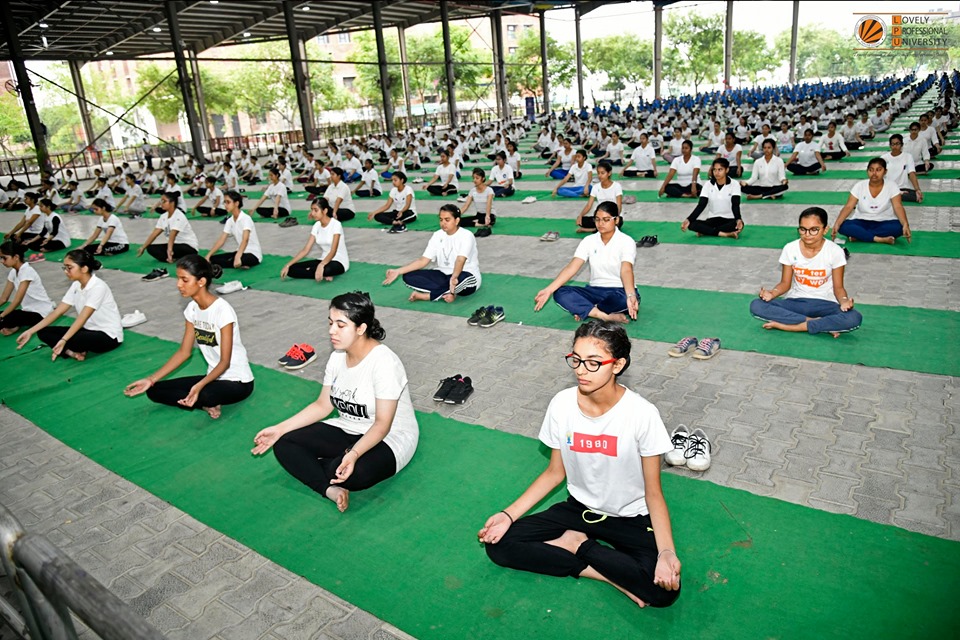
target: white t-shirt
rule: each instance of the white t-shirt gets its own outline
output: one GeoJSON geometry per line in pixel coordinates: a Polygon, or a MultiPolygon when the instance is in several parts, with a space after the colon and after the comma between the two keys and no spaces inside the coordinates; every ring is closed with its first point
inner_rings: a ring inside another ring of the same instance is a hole
{"type": "Polygon", "coordinates": [[[37,216],[26,230],[21,232],[35,235],[40,233],[44,226],[44,215],[39,206],[35,206],[27,209],[24,213],[25,220],[30,220],[32,216],[37,216]]]}
{"type": "Polygon", "coordinates": [[[52,212],[48,215],[44,214],[41,216],[43,220],[43,225],[46,230],[48,238],[52,241],[59,241],[63,243],[65,247],[69,247],[71,242],[71,238],[69,233],[66,228],[64,221],[57,213],[52,212]],[[51,237],[55,220],[58,221],[57,231],[56,235],[51,237]]]}
{"type": "Polygon", "coordinates": [[[128,238],[123,228],[121,221],[116,215],[111,213],[105,221],[102,217],[97,221],[96,225],[105,235],[110,227],[115,228],[111,236],[109,242],[120,244],[129,244],[128,238]]]}
{"type": "Polygon", "coordinates": [[[797,155],[797,162],[802,166],[811,166],[819,164],[815,154],[821,151],[820,145],[815,141],[809,142],[801,141],[794,146],[794,151],[797,155]]]}
{"type": "Polygon", "coordinates": [[[330,173],[325,167],[314,171],[313,176],[314,180],[318,183],[318,186],[328,184],[330,181],[330,173]]]}
{"type": "Polygon", "coordinates": [[[894,156],[889,151],[881,156],[887,162],[887,169],[886,180],[890,181],[897,185],[899,189],[913,189],[913,185],[909,180],[909,174],[915,172],[915,166],[913,158],[909,153],[901,152],[898,156],[894,156]]]}
{"type": "Polygon", "coordinates": [[[263,207],[271,209],[276,206],[281,209],[285,209],[288,213],[292,211],[289,200],[287,186],[282,182],[278,182],[268,186],[264,193],[266,197],[263,204],[263,207]],[[276,204],[276,199],[278,195],[280,197],[279,204],[276,204]]]}
{"type": "Polygon", "coordinates": [[[752,186],[768,187],[780,185],[785,178],[785,168],[783,158],[773,155],[768,163],[764,157],[759,158],[753,163],[750,177],[747,183],[752,186]]]}
{"type": "Polygon", "coordinates": [[[223,193],[218,186],[214,186],[213,189],[207,191],[206,195],[205,205],[213,209],[219,208],[223,209],[224,207],[223,193]]]}
{"type": "Polygon", "coordinates": [[[325,228],[319,221],[314,223],[310,233],[315,239],[316,243],[320,248],[324,257],[330,252],[335,235],[340,235],[336,253],[331,260],[338,262],[343,265],[345,271],[349,270],[350,264],[342,225],[339,220],[331,219],[325,228]]]}
{"type": "Polygon", "coordinates": [[[819,141],[821,151],[830,153],[837,152],[847,152],[847,148],[843,136],[836,132],[832,138],[828,134],[824,134],[819,141]]]}
{"type": "Polygon", "coordinates": [[[14,295],[22,282],[30,282],[21,305],[23,311],[40,314],[44,317],[53,311],[54,305],[45,290],[39,276],[30,263],[23,263],[19,270],[9,269],[7,280],[13,285],[14,295]]]}
{"type": "Polygon", "coordinates": [[[576,152],[572,147],[568,153],[562,148],[557,152],[557,156],[560,161],[560,169],[565,170],[570,170],[572,165],[574,164],[574,157],[576,152]]]}
{"type": "Polygon", "coordinates": [[[617,198],[623,195],[623,192],[621,184],[613,180],[611,186],[607,188],[603,187],[601,183],[596,183],[591,186],[590,196],[595,198],[595,206],[603,202],[610,202],[617,203],[617,198]]]}
{"type": "Polygon", "coordinates": [[[869,180],[860,181],[849,191],[858,201],[856,207],[849,218],[870,221],[882,221],[896,219],[891,200],[895,197],[900,196],[900,188],[891,180],[885,178],[883,188],[876,197],[871,196],[869,188],[869,180]]]}
{"type": "Polygon", "coordinates": [[[93,273],[86,286],[82,289],[80,281],[74,281],[62,299],[63,303],[73,306],[78,314],[86,307],[94,308],[94,312],[86,322],[83,328],[93,331],[99,331],[105,333],[119,342],[123,342],[123,331],[119,310],[109,286],[93,273]]]}
{"type": "Polygon", "coordinates": [[[589,175],[592,171],[592,167],[589,162],[584,162],[582,167],[575,163],[569,167],[568,180],[572,175],[573,179],[573,185],[565,184],[564,186],[584,187],[588,184],[589,175]]]}
{"type": "Polygon", "coordinates": [[[438,165],[435,171],[435,174],[438,178],[439,185],[442,186],[446,181],[448,177],[451,177],[449,184],[454,188],[459,188],[458,178],[457,178],[456,173],[457,169],[455,164],[452,160],[446,165],[438,165]]]}
{"type": "Polygon", "coordinates": [[[793,267],[793,277],[790,290],[783,297],[787,299],[796,298],[809,298],[837,302],[832,283],[833,269],[846,265],[846,260],[842,248],[830,240],[825,240],[820,252],[812,258],[806,258],[801,251],[801,239],[786,244],[779,259],[780,264],[793,267]]]}
{"type": "Polygon", "coordinates": [[[519,169],[521,158],[519,152],[515,152],[507,156],[506,162],[508,166],[510,166],[515,174],[519,169]]]}
{"type": "Polygon", "coordinates": [[[505,164],[502,169],[497,165],[493,166],[490,172],[490,178],[496,186],[504,187],[508,186],[508,182],[514,180],[514,172],[510,165],[505,164]]]}
{"type": "Polygon", "coordinates": [[[615,144],[612,142],[606,145],[606,154],[608,154],[608,158],[611,162],[623,159],[624,148],[622,142],[619,142],[615,144]]]}
{"type": "Polygon", "coordinates": [[[389,195],[392,201],[392,210],[399,212],[405,208],[407,196],[410,196],[410,205],[408,209],[411,213],[416,213],[416,200],[414,191],[410,186],[405,184],[403,190],[399,190],[395,187],[391,188],[389,195]]]}
{"type": "Polygon", "coordinates": [[[607,244],[603,243],[600,233],[594,233],[581,240],[574,254],[576,258],[589,262],[591,274],[589,284],[595,287],[609,287],[622,288],[623,284],[620,274],[621,266],[624,261],[634,265],[636,257],[636,244],[628,235],[617,229],[607,244]]]}
{"type": "Polygon", "coordinates": [[[374,168],[361,172],[361,189],[368,189],[372,191],[382,191],[380,179],[380,175],[374,168]]]}
{"type": "Polygon", "coordinates": [[[134,184],[133,186],[129,187],[126,193],[126,197],[133,196],[133,200],[128,202],[130,210],[135,211],[143,211],[147,209],[146,198],[140,185],[134,184]]]}
{"type": "Polygon", "coordinates": [[[324,193],[324,197],[332,207],[336,206],[336,200],[342,199],[339,208],[346,210],[353,210],[352,194],[348,185],[341,180],[338,184],[334,185],[333,183],[327,186],[324,193]]]}
{"type": "Polygon", "coordinates": [[[671,167],[675,172],[674,182],[683,187],[689,187],[693,180],[693,174],[695,170],[701,169],[701,161],[699,157],[691,154],[689,162],[684,162],[683,157],[679,156],[673,159],[671,163],[671,167]]]}
{"type": "Polygon", "coordinates": [[[178,231],[174,244],[186,244],[195,249],[199,247],[197,238],[191,226],[184,213],[176,208],[171,216],[164,212],[156,222],[155,228],[162,230],[168,238],[172,230],[178,231]]]}
{"type": "Polygon", "coordinates": [[[339,413],[339,417],[329,418],[324,421],[351,434],[363,435],[374,425],[376,417],[376,399],[398,401],[396,412],[392,423],[384,441],[396,458],[398,472],[410,462],[416,450],[419,438],[419,429],[409,393],[408,380],[402,363],[395,353],[386,346],[381,344],[373,348],[362,361],[353,367],[347,367],[345,351],[333,351],[327,363],[322,385],[329,387],[331,401],[339,413]]]}
{"type": "MultiPolygon", "coordinates": [[[[112,192],[108,186],[104,186],[95,194],[94,199],[102,199],[113,208],[117,205],[112,192]]],[[[165,187],[165,191],[170,191],[175,190],[171,188],[167,190],[165,187]]]]}
{"type": "Polygon", "coordinates": [[[656,154],[651,144],[649,144],[645,147],[639,146],[632,150],[631,159],[635,167],[639,171],[648,171],[653,170],[656,154]]]}
{"type": "Polygon", "coordinates": [[[702,198],[706,197],[708,201],[705,211],[706,217],[719,217],[731,219],[735,218],[732,207],[732,198],[741,196],[741,188],[738,182],[728,178],[723,187],[718,187],[716,183],[712,180],[708,180],[703,186],[700,196],[702,198]]]}
{"type": "Polygon", "coordinates": [[[196,342],[207,364],[208,375],[221,361],[220,337],[221,329],[229,324],[233,324],[232,333],[232,348],[229,367],[217,380],[249,382],[254,379],[248,360],[246,351],[241,341],[237,316],[231,305],[222,298],[216,298],[212,304],[204,310],[192,299],[183,312],[184,318],[194,326],[194,334],[196,342]]]}
{"type": "Polygon", "coordinates": [[[728,150],[725,145],[721,145],[718,149],[717,153],[719,157],[727,159],[731,168],[739,167],[738,154],[742,154],[742,146],[739,144],[735,144],[732,150],[728,150]]]}
{"type": "Polygon", "coordinates": [[[249,215],[241,211],[236,220],[232,215],[228,217],[224,227],[223,232],[233,236],[239,247],[243,239],[243,234],[246,230],[250,232],[249,239],[244,253],[250,253],[256,256],[258,260],[262,260],[263,255],[254,222],[249,215]]]}
{"type": "Polygon", "coordinates": [[[457,259],[462,256],[467,258],[462,271],[474,276],[476,280],[476,287],[480,288],[481,278],[476,240],[475,236],[465,229],[459,227],[454,234],[450,235],[441,229],[433,233],[422,256],[435,262],[438,270],[447,275],[452,275],[457,259]]]}
{"type": "Polygon", "coordinates": [[[571,496],[594,511],[614,517],[632,517],[649,513],[645,498],[645,488],[641,458],[663,455],[673,449],[672,444],[656,407],[633,391],[625,389],[623,397],[603,415],[596,417],[586,416],[577,404],[577,386],[560,391],[550,402],[538,437],[546,446],[560,451],[566,474],[567,488],[571,496]]]}
{"type": "Polygon", "coordinates": [[[486,215],[488,202],[490,205],[490,211],[491,215],[495,213],[495,207],[493,204],[495,197],[492,188],[488,187],[481,192],[474,187],[469,191],[469,196],[473,201],[477,215],[482,216],[486,215]]]}

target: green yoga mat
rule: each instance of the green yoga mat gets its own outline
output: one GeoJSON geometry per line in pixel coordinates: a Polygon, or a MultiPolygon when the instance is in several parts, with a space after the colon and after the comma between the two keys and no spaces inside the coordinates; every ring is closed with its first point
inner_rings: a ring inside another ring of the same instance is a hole
{"type": "MultiPolygon", "coordinates": [[[[255,432],[298,410],[318,395],[320,385],[255,365],[256,391],[244,404],[225,407],[221,420],[120,395],[124,384],[160,365],[176,345],[130,332],[120,350],[81,362],[50,362],[48,349],[5,360],[1,401],[68,445],[194,517],[357,606],[424,640],[455,638],[617,638],[694,636],[698,638],[835,638],[888,636],[893,628],[898,638],[950,637],[960,621],[954,601],[960,587],[960,544],[887,526],[815,510],[666,473],[663,482],[683,570],[683,592],[673,608],[640,610],[611,587],[591,581],[554,578],[502,569],[490,562],[474,536],[486,517],[510,503],[546,465],[545,451],[533,440],[420,412],[421,443],[412,463],[397,476],[353,497],[345,515],[283,472],[271,454],[258,459],[249,454],[255,432]]],[[[0,339],[0,358],[12,353],[13,339],[0,339]]],[[[541,506],[566,497],[558,491],[541,506]]],[[[199,355],[185,369],[200,369],[199,355]]]]}
{"type": "MultiPolygon", "coordinates": [[[[856,305],[864,317],[863,328],[835,339],[826,334],[812,335],[763,330],[760,321],[752,318],[748,310],[753,295],[696,290],[642,286],[640,318],[626,327],[633,338],[672,343],[686,335],[721,337],[724,348],[821,361],[863,365],[947,375],[960,375],[960,313],[907,307],[856,305]],[[930,357],[929,344],[940,344],[936,357],[930,357]]],[[[544,279],[485,273],[480,291],[453,304],[407,301],[410,291],[398,280],[388,287],[381,286],[387,265],[352,262],[348,274],[320,284],[310,280],[279,279],[279,272],[289,257],[267,255],[261,265],[245,271],[228,270],[222,280],[238,279],[251,288],[322,299],[359,289],[370,292],[375,304],[467,318],[480,305],[503,305],[507,311],[506,321],[559,329],[574,329],[577,323],[555,304],[547,304],[540,313],[533,312],[533,296],[550,282],[544,279]]],[[[145,273],[159,264],[147,255],[136,260],[132,252],[105,259],[105,268],[145,273]]],[[[757,287],[774,284],[777,274],[772,263],[765,275],[758,276],[757,287]]],[[[558,268],[567,261],[567,255],[558,261],[558,268]]]]}

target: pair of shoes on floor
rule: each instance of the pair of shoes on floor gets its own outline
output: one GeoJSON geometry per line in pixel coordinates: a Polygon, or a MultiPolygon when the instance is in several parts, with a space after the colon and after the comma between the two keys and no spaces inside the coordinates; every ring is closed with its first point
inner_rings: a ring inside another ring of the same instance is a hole
{"type": "Polygon", "coordinates": [[[701,340],[694,336],[689,336],[680,340],[668,350],[668,354],[672,357],[681,357],[691,352],[693,358],[701,360],[708,360],[715,356],[721,347],[721,340],[718,338],[705,338],[701,340]]]}
{"type": "Polygon", "coordinates": [[[385,229],[386,232],[392,234],[398,234],[407,232],[408,230],[405,224],[398,224],[400,225],[393,224],[389,228],[385,229]]]}
{"type": "Polygon", "coordinates": [[[560,237],[560,233],[557,231],[548,231],[540,237],[540,241],[548,242],[552,242],[557,241],[560,237]]]}
{"type": "Polygon", "coordinates": [[[26,260],[30,263],[36,263],[43,262],[46,260],[45,256],[41,253],[35,253],[30,255],[26,260]]]}
{"type": "Polygon", "coordinates": [[[534,196],[527,196],[520,202],[523,204],[531,204],[537,202],[537,198],[534,196]]]}
{"type": "Polygon", "coordinates": [[[168,272],[166,268],[156,268],[141,278],[144,282],[154,282],[168,277],[169,276],[168,272]]]}
{"type": "Polygon", "coordinates": [[[468,320],[468,325],[473,326],[478,326],[484,328],[488,328],[493,326],[501,321],[505,318],[505,313],[503,307],[488,305],[490,306],[481,307],[474,311],[468,320]]]}
{"type": "Polygon", "coordinates": [[[659,244],[658,236],[645,236],[635,243],[638,248],[650,248],[655,246],[659,244]]]}
{"type": "Polygon", "coordinates": [[[279,227],[283,228],[287,228],[299,225],[298,219],[292,216],[290,216],[285,218],[279,223],[279,227]]]}
{"type": "Polygon", "coordinates": [[[135,310],[133,313],[127,314],[121,318],[121,324],[123,328],[130,328],[145,323],[147,320],[146,316],[139,310],[135,310]]]}
{"type": "Polygon", "coordinates": [[[317,358],[317,354],[315,350],[311,345],[304,343],[293,344],[286,354],[278,359],[278,363],[287,370],[298,370],[313,362],[317,358]]]}
{"type": "Polygon", "coordinates": [[[442,402],[448,404],[464,404],[473,391],[472,381],[470,377],[464,377],[459,374],[441,380],[433,397],[434,402],[442,402]]]}
{"type": "Polygon", "coordinates": [[[216,288],[216,292],[222,294],[228,294],[248,289],[238,280],[234,280],[226,283],[221,286],[216,288]]]}
{"type": "Polygon", "coordinates": [[[688,433],[685,425],[679,425],[673,432],[671,439],[674,448],[665,454],[665,461],[672,466],[685,466],[694,471],[706,471],[710,466],[711,462],[712,446],[706,434],[700,429],[695,429],[692,433],[688,433]]]}
{"type": "Polygon", "coordinates": [[[420,184],[424,182],[424,179],[421,177],[416,177],[418,178],[414,178],[411,182],[414,184],[420,184]]]}
{"type": "Polygon", "coordinates": [[[492,230],[488,227],[480,227],[475,231],[474,235],[479,238],[486,237],[492,235],[492,230]]]}

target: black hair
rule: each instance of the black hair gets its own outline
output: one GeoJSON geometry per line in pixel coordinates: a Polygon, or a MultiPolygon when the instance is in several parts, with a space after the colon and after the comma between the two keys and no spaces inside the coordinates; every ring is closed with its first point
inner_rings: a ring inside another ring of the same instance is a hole
{"type": "Polygon", "coordinates": [[[338,175],[337,176],[342,179],[344,174],[344,172],[342,168],[338,167],[331,167],[329,171],[332,174],[338,175]]]}
{"type": "Polygon", "coordinates": [[[224,197],[229,197],[233,201],[239,206],[242,207],[243,205],[243,196],[240,192],[231,189],[224,193],[224,197]]]}
{"type": "Polygon", "coordinates": [[[817,217],[825,228],[828,223],[828,215],[825,209],[815,206],[813,207],[808,207],[801,212],[798,219],[798,223],[806,217],[817,217]]]}
{"type": "Polygon", "coordinates": [[[682,141],[681,147],[689,147],[692,152],[693,146],[693,144],[691,140],[687,139],[686,139],[682,141]]]}
{"type": "Polygon", "coordinates": [[[502,151],[498,151],[495,156],[495,159],[502,159],[505,163],[507,158],[506,153],[502,151]]]}
{"type": "Polygon", "coordinates": [[[206,278],[206,283],[205,285],[208,290],[214,278],[212,266],[206,259],[198,254],[190,254],[179,259],[174,266],[178,269],[182,269],[197,279],[206,278]]]}
{"type": "Polygon", "coordinates": [[[269,170],[269,173],[275,176],[279,180],[281,173],[277,167],[274,167],[269,170]]]}
{"type": "Polygon", "coordinates": [[[26,248],[18,241],[11,239],[0,244],[0,254],[8,256],[18,256],[22,262],[24,259],[26,248]]]}
{"type": "Polygon", "coordinates": [[[314,199],[311,204],[311,207],[315,205],[322,211],[331,209],[329,202],[326,198],[321,196],[314,199]]]}
{"type": "Polygon", "coordinates": [[[168,201],[172,202],[175,205],[177,205],[179,201],[180,193],[175,191],[163,192],[163,197],[166,197],[168,201]]]}
{"type": "Polygon", "coordinates": [[[90,273],[92,273],[100,269],[102,265],[99,261],[95,259],[92,253],[90,253],[83,249],[76,249],[68,252],[64,259],[68,258],[76,264],[80,268],[87,267],[90,273]]]}
{"type": "Polygon", "coordinates": [[[473,176],[477,176],[481,178],[482,179],[484,179],[486,175],[484,170],[482,168],[476,167],[478,168],[473,169],[472,174],[473,176]]]}
{"type": "Polygon", "coordinates": [[[369,295],[364,292],[357,291],[339,295],[331,299],[330,309],[336,309],[342,312],[358,327],[362,324],[367,324],[366,335],[375,340],[381,341],[385,338],[386,332],[375,316],[375,308],[369,295]]]}
{"type": "Polygon", "coordinates": [[[602,168],[610,174],[614,173],[613,172],[613,167],[611,163],[607,160],[603,160],[598,163],[597,167],[598,169],[602,168]]]}
{"type": "Polygon", "coordinates": [[[205,178],[205,182],[208,183],[216,185],[216,177],[212,175],[207,175],[205,178]]]}
{"type": "Polygon", "coordinates": [[[30,191],[32,192],[26,192],[24,195],[24,199],[28,198],[32,200],[33,200],[35,204],[39,199],[39,195],[35,192],[30,191]]]}
{"type": "Polygon", "coordinates": [[[868,163],[868,169],[874,165],[878,165],[887,170],[887,165],[886,160],[881,157],[873,157],[868,163]]]}
{"type": "Polygon", "coordinates": [[[440,212],[446,211],[452,214],[455,219],[460,219],[461,215],[461,210],[456,205],[452,204],[445,204],[440,207],[440,212]]]}
{"type": "Polygon", "coordinates": [[[623,325],[615,322],[593,319],[580,325],[575,332],[574,345],[579,338],[593,338],[602,342],[614,358],[627,360],[622,369],[614,375],[619,377],[630,365],[630,356],[631,344],[623,325]]]}
{"type": "Polygon", "coordinates": [[[575,151],[575,155],[579,154],[580,155],[586,159],[588,156],[587,151],[584,149],[579,149],[575,151]]]}
{"type": "Polygon", "coordinates": [[[397,171],[392,174],[391,178],[398,178],[404,183],[408,182],[407,181],[407,176],[404,172],[400,171],[397,171]]]}
{"type": "Polygon", "coordinates": [[[620,213],[618,209],[616,201],[605,201],[598,204],[595,213],[603,212],[608,214],[612,217],[619,217],[620,213]]]}
{"type": "Polygon", "coordinates": [[[38,205],[42,205],[52,210],[56,210],[56,205],[51,198],[43,198],[38,201],[38,205]]]}
{"type": "Polygon", "coordinates": [[[105,199],[101,198],[96,198],[92,203],[92,207],[98,207],[102,209],[106,209],[108,212],[112,212],[114,209],[114,207],[108,203],[105,199]]]}
{"type": "Polygon", "coordinates": [[[772,149],[776,149],[776,146],[774,140],[770,138],[767,138],[762,141],[761,147],[765,147],[769,144],[770,145],[772,149]]]}
{"type": "Polygon", "coordinates": [[[902,145],[903,141],[903,137],[900,133],[895,133],[890,136],[889,141],[891,144],[894,140],[898,140],[902,145]]]}
{"type": "Polygon", "coordinates": [[[729,170],[730,164],[728,159],[723,157],[718,157],[713,160],[712,165],[718,165],[725,168],[729,170]]]}

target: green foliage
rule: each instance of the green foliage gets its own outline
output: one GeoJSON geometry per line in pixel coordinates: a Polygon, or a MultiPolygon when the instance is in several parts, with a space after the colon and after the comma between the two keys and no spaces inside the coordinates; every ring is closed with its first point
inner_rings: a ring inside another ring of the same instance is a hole
{"type": "Polygon", "coordinates": [[[0,94],[0,147],[7,156],[14,155],[7,145],[30,138],[30,133],[25,114],[16,95],[4,90],[0,94]]]}
{"type": "Polygon", "coordinates": [[[692,12],[681,14],[672,11],[664,23],[664,33],[668,42],[664,51],[663,68],[665,77],[677,84],[692,84],[694,92],[698,92],[700,84],[721,80],[723,61],[724,16],[720,14],[705,16],[692,12]]]}
{"type": "MultiPolygon", "coordinates": [[[[533,30],[524,30],[517,43],[517,50],[506,58],[507,65],[506,69],[508,84],[515,91],[524,94],[542,95],[542,81],[540,47],[540,34],[533,30]]],[[[551,87],[557,89],[569,86],[576,74],[575,47],[572,43],[561,44],[547,34],[547,55],[548,79],[551,87]]]]}
{"type": "MultiPolygon", "coordinates": [[[[355,86],[362,100],[368,104],[379,105],[382,101],[382,97],[379,80],[379,66],[375,64],[356,64],[357,77],[355,86]]],[[[355,35],[353,41],[357,44],[357,48],[350,56],[349,60],[355,63],[374,62],[378,60],[375,34],[371,31],[365,31],[355,35]]],[[[400,65],[389,65],[388,74],[391,97],[395,104],[403,101],[403,92],[402,71],[400,65]]],[[[400,59],[398,38],[392,29],[384,35],[387,62],[398,63],[400,59]]]]}
{"type": "MultiPolygon", "coordinates": [[[[733,39],[732,62],[731,74],[737,76],[740,80],[747,79],[752,83],[756,83],[761,73],[774,71],[782,64],[784,57],[782,48],[768,48],[766,38],[763,34],[752,31],[735,30],[733,39]]],[[[789,53],[789,45],[786,52],[789,53]]]]}
{"type": "Polygon", "coordinates": [[[583,42],[583,55],[584,65],[591,74],[603,73],[608,77],[603,89],[616,91],[616,99],[620,101],[620,93],[630,88],[635,92],[642,91],[643,84],[652,80],[653,52],[653,42],[648,40],[642,40],[634,34],[622,34],[587,40],[583,42]]]}
{"type": "Polygon", "coordinates": [[[165,76],[175,69],[173,64],[165,63],[161,64],[153,63],[148,63],[137,67],[137,85],[138,95],[143,95],[152,89],[152,93],[146,96],[142,103],[159,122],[176,122],[183,109],[181,93],[177,85],[177,76],[175,72],[164,80],[165,76]],[[159,83],[162,83],[156,89],[152,88],[159,83]]]}

